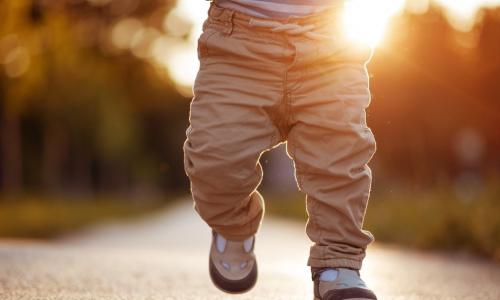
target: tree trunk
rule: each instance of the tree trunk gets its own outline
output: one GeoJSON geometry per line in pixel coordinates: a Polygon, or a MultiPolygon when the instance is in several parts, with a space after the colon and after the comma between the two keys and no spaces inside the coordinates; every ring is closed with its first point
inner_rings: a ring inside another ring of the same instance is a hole
{"type": "Polygon", "coordinates": [[[92,181],[91,158],[87,150],[77,147],[73,152],[72,168],[73,172],[72,177],[72,181],[73,191],[81,195],[91,195],[93,191],[92,188],[92,181]]]}
{"type": "Polygon", "coordinates": [[[47,193],[56,193],[61,192],[64,184],[62,177],[64,163],[67,157],[67,139],[63,128],[59,124],[49,121],[49,123],[46,127],[44,134],[43,154],[42,161],[42,186],[47,193]]]}
{"type": "Polygon", "coordinates": [[[2,156],[0,168],[2,172],[2,185],[3,193],[7,195],[12,195],[20,193],[22,186],[22,142],[20,121],[18,115],[14,113],[10,114],[4,111],[1,121],[1,130],[0,144],[2,156]]]}

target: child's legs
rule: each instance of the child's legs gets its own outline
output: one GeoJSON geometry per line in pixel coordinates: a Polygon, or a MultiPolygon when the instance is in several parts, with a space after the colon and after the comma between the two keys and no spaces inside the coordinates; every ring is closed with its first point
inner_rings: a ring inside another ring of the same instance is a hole
{"type": "Polygon", "coordinates": [[[273,123],[272,116],[282,97],[282,69],[272,56],[281,54],[282,50],[277,46],[271,47],[259,41],[253,41],[257,37],[235,25],[228,11],[217,11],[212,8],[210,18],[200,39],[200,53],[201,67],[194,86],[194,97],[191,104],[190,122],[184,147],[186,172],[191,182],[191,188],[196,210],[208,225],[227,238],[233,240],[242,240],[257,232],[263,213],[263,203],[260,195],[256,190],[262,178],[262,169],[258,161],[262,152],[276,145],[280,140],[279,131],[273,123]]]}
{"type": "MultiPolygon", "coordinates": [[[[266,112],[251,101],[255,100],[249,97],[247,105],[243,105],[234,99],[244,100],[247,96],[228,91],[230,85],[237,84],[234,80],[226,83],[220,82],[216,90],[221,92],[198,92],[191,106],[190,126],[188,130],[187,139],[184,146],[186,171],[191,181],[191,190],[196,210],[208,225],[227,238],[233,240],[239,240],[255,234],[258,229],[263,213],[263,205],[261,197],[256,189],[262,178],[262,169],[259,160],[261,153],[277,143],[278,135],[266,112]]],[[[214,77],[208,74],[202,74],[206,79],[201,78],[199,84],[212,85],[214,77]]]]}
{"type": "MultiPolygon", "coordinates": [[[[191,181],[191,190],[196,210],[208,225],[227,238],[233,240],[243,239],[256,233],[263,214],[263,204],[260,194],[255,190],[262,180],[262,171],[259,159],[261,153],[275,144],[276,132],[266,113],[258,107],[253,105],[250,98],[248,105],[244,106],[234,102],[232,97],[246,97],[232,93],[215,94],[199,92],[191,106],[190,126],[188,130],[187,139],[184,146],[186,171],[191,181]]],[[[224,86],[218,86],[222,91],[224,86]]],[[[226,85],[237,83],[233,82],[226,85]]]]}
{"type": "Polygon", "coordinates": [[[295,161],[298,182],[300,187],[307,195],[307,206],[309,219],[306,230],[308,235],[314,243],[310,251],[309,265],[315,267],[343,267],[360,269],[367,245],[373,240],[371,233],[361,230],[369,195],[371,182],[371,172],[367,165],[375,150],[374,136],[366,124],[365,109],[371,100],[368,85],[368,77],[364,64],[369,55],[369,51],[357,58],[341,62],[335,61],[335,52],[331,51],[331,57],[318,55],[317,51],[318,62],[313,60],[306,67],[307,71],[298,90],[294,92],[291,129],[288,138],[288,151],[295,161]]]}

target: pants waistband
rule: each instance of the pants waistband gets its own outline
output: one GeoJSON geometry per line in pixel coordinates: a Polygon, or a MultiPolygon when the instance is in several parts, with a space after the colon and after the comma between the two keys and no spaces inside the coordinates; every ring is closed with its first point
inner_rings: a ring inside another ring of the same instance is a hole
{"type": "Polygon", "coordinates": [[[312,39],[327,39],[331,38],[323,33],[318,33],[316,29],[319,31],[326,31],[320,29],[328,27],[334,27],[339,24],[340,17],[342,12],[343,4],[339,4],[328,9],[310,16],[298,17],[289,17],[288,19],[279,21],[275,20],[250,16],[240,12],[218,6],[215,0],[211,2],[208,14],[210,19],[215,20],[229,26],[226,29],[227,33],[231,32],[235,24],[239,24],[250,27],[264,29],[269,29],[273,32],[282,32],[286,34],[297,35],[302,34],[312,39]]]}

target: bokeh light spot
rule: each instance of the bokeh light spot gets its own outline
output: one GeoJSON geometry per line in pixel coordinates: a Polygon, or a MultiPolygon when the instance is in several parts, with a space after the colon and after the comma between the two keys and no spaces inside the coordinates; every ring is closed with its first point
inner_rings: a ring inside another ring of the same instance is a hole
{"type": "Polygon", "coordinates": [[[348,38],[362,44],[368,44],[371,46],[375,46],[379,44],[382,39],[390,17],[401,10],[405,4],[405,0],[381,0],[377,1],[365,0],[353,0],[346,3],[343,22],[344,26],[344,30],[348,38]]]}
{"type": "Polygon", "coordinates": [[[142,24],[139,20],[131,18],[127,18],[120,21],[113,27],[111,34],[111,38],[114,45],[119,49],[126,49],[130,48],[134,37],[136,33],[142,29],[142,24]]]}
{"type": "Polygon", "coordinates": [[[20,46],[11,50],[6,56],[4,60],[5,70],[8,77],[14,78],[19,77],[25,73],[28,69],[30,64],[30,57],[29,52],[27,48],[22,46],[20,46]]]}

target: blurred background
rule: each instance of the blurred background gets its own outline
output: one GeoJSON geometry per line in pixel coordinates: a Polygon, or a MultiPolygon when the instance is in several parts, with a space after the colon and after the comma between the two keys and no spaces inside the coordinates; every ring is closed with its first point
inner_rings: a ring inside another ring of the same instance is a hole
{"type": "MultiPolygon", "coordinates": [[[[197,70],[196,42],[209,5],[207,1],[177,0],[2,0],[0,6],[0,237],[48,238],[98,222],[147,215],[176,200],[188,198],[189,185],[182,166],[182,144],[185,138],[192,84],[197,70]]],[[[344,21],[348,35],[377,47],[369,67],[373,97],[367,119],[378,140],[378,151],[372,163],[374,182],[365,227],[374,233],[378,241],[426,249],[435,249],[478,255],[500,262],[500,0],[400,0],[366,1],[353,0],[346,8],[344,21]]],[[[293,167],[282,146],[261,156],[266,175],[260,189],[266,198],[268,213],[305,221],[304,196],[297,191],[293,175],[293,167]]]]}

